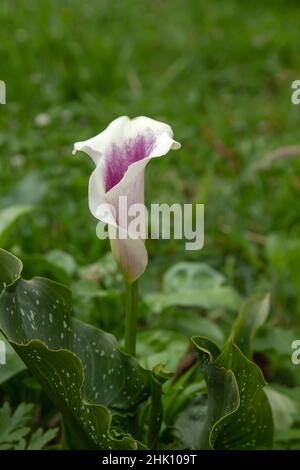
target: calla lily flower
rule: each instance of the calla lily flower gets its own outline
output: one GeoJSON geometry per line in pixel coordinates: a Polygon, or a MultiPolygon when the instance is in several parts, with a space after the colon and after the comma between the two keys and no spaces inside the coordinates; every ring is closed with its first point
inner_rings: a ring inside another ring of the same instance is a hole
{"type": "Polygon", "coordinates": [[[131,283],[138,279],[144,271],[148,262],[147,250],[143,239],[135,234],[128,232],[128,221],[118,217],[120,197],[126,197],[128,207],[133,204],[144,204],[144,171],[147,164],[152,158],[163,156],[168,153],[170,149],[180,149],[180,144],[173,139],[173,131],[169,125],[146,117],[138,117],[131,119],[126,116],[122,116],[111,122],[105,130],[96,136],[85,141],[75,143],[73,153],[77,151],[83,151],[92,158],[96,166],[90,178],[89,185],[89,207],[92,214],[103,223],[108,225],[109,235],[112,230],[117,228],[120,236],[116,238],[110,237],[112,251],[127,281],[131,283]],[[103,205],[108,205],[116,210],[103,211],[103,205]]]}

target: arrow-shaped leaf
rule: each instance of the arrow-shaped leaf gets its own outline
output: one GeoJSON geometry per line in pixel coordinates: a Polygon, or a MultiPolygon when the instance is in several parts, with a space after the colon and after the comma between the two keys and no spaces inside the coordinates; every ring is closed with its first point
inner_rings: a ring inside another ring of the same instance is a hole
{"type": "Polygon", "coordinates": [[[272,410],[266,394],[263,388],[266,384],[261,371],[257,365],[246,358],[237,346],[231,342],[224,349],[216,361],[216,366],[230,368],[234,374],[237,382],[240,399],[240,406],[223,428],[221,432],[215,426],[212,436],[212,440],[216,449],[262,449],[271,448],[273,444],[274,427],[272,410]]]}
{"type": "Polygon", "coordinates": [[[198,423],[197,430],[199,438],[200,449],[212,448],[217,449],[247,449],[268,448],[272,447],[274,429],[272,411],[267,397],[263,389],[265,383],[262,373],[256,364],[247,359],[237,346],[230,341],[220,353],[216,345],[206,338],[194,337],[193,341],[198,353],[201,371],[207,383],[208,394],[206,404],[201,406],[201,412],[202,422],[198,423]]]}
{"type": "Polygon", "coordinates": [[[25,215],[33,210],[33,208],[29,206],[18,205],[14,205],[0,210],[0,243],[2,246],[6,242],[7,238],[9,232],[22,216],[25,215]]]}
{"type": "Polygon", "coordinates": [[[6,286],[12,283],[18,279],[21,274],[22,270],[22,262],[16,257],[10,253],[0,248],[0,294],[6,286]]]}
{"type": "Polygon", "coordinates": [[[270,310],[270,294],[258,294],[247,300],[242,306],[232,330],[230,338],[248,358],[252,358],[253,341],[256,331],[263,325],[267,318],[270,310]]]}
{"type": "MultiPolygon", "coordinates": [[[[8,252],[4,250],[0,249],[0,295],[7,285],[11,284],[20,276],[22,269],[22,264],[20,260],[8,252]]],[[[1,384],[10,379],[20,372],[26,368],[24,364],[17,355],[13,349],[5,339],[1,333],[0,336],[0,341],[3,342],[5,351],[5,358],[6,364],[0,367],[0,384],[1,384]]]]}
{"type": "Polygon", "coordinates": [[[214,448],[215,437],[220,433],[228,421],[230,417],[239,407],[240,403],[238,387],[234,374],[230,369],[224,367],[220,367],[215,364],[215,360],[220,354],[218,347],[211,341],[206,338],[198,337],[194,337],[192,340],[197,350],[200,364],[200,369],[206,381],[208,390],[208,394],[202,421],[199,425],[199,440],[197,448],[202,449],[209,449],[214,448]]]}

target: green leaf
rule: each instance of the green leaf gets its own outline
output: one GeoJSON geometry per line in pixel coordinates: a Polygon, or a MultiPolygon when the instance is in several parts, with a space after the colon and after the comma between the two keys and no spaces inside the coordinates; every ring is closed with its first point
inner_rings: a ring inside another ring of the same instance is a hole
{"type": "Polygon", "coordinates": [[[163,384],[172,377],[173,374],[168,373],[164,372],[164,365],[160,364],[153,368],[152,374],[151,389],[151,398],[150,405],[149,422],[149,426],[147,442],[150,449],[155,448],[159,437],[159,434],[163,418],[163,410],[162,396],[163,390],[163,384]]]}
{"type": "Polygon", "coordinates": [[[253,352],[253,340],[257,331],[265,322],[268,316],[270,309],[270,294],[260,294],[252,297],[245,302],[242,306],[236,321],[233,327],[230,337],[230,341],[233,341],[248,358],[252,358],[253,352]]]}
{"type": "Polygon", "coordinates": [[[16,183],[10,186],[9,192],[6,194],[4,199],[5,203],[11,206],[14,205],[24,205],[28,206],[35,207],[41,204],[46,195],[50,195],[49,194],[52,188],[50,190],[48,178],[45,178],[45,174],[40,171],[32,170],[27,169],[27,171],[23,173],[23,176],[14,180],[16,183]]]}
{"type": "Polygon", "coordinates": [[[6,286],[12,283],[17,279],[18,279],[22,271],[23,266],[21,261],[16,257],[10,253],[0,248],[0,294],[6,286]]]}
{"type": "Polygon", "coordinates": [[[115,413],[130,412],[150,395],[150,372],[141,368],[137,361],[119,350],[115,338],[111,335],[79,321],[72,316],[70,291],[64,286],[42,278],[27,280],[20,278],[12,285],[6,288],[0,299],[0,327],[16,351],[39,382],[48,395],[63,414],[70,427],[80,438],[82,448],[127,449],[136,449],[138,444],[134,438],[115,427],[112,418],[115,413]]]}
{"type": "Polygon", "coordinates": [[[218,307],[232,309],[237,309],[240,304],[240,298],[236,291],[226,284],[226,280],[224,276],[204,263],[182,262],[172,267],[165,275],[163,285],[163,292],[147,294],[144,299],[154,313],[158,313],[167,308],[174,306],[201,307],[207,309],[217,308],[218,307]]]}
{"type": "MultiPolygon", "coordinates": [[[[0,249],[0,295],[5,287],[13,282],[19,277],[22,270],[22,264],[20,260],[8,252],[4,250],[0,249]]],[[[0,332],[0,341],[4,342],[5,348],[5,356],[6,364],[0,364],[0,384],[5,382],[26,368],[25,364],[22,362],[13,349],[6,340],[0,332]]]]}
{"type": "Polygon", "coordinates": [[[40,428],[31,435],[29,442],[27,447],[26,439],[27,439],[31,429],[29,426],[33,418],[34,404],[21,403],[13,413],[10,406],[7,402],[0,409],[0,449],[9,449],[22,450],[27,448],[29,450],[36,450],[41,449],[57,435],[58,429],[51,429],[45,432],[40,428]]]}
{"type": "Polygon", "coordinates": [[[32,417],[33,405],[21,403],[17,408],[13,414],[10,405],[6,402],[0,409],[0,448],[5,449],[13,448],[16,444],[28,434],[31,429],[27,426],[32,417]]]}
{"type": "Polygon", "coordinates": [[[200,313],[192,309],[188,309],[177,307],[167,309],[159,315],[153,316],[151,312],[149,316],[149,321],[152,325],[154,324],[156,329],[171,330],[175,331],[189,338],[194,335],[195,330],[199,336],[206,336],[210,338],[215,342],[220,345],[224,344],[225,336],[221,327],[211,318],[201,316],[200,313]]]}
{"type": "MultiPolygon", "coordinates": [[[[204,433],[204,426],[206,422],[207,410],[207,399],[202,395],[197,395],[191,398],[183,412],[179,413],[175,422],[174,432],[179,441],[184,449],[199,449],[199,443],[202,441],[204,433]]],[[[206,444],[206,448],[212,448],[206,444]]]]}
{"type": "Polygon", "coordinates": [[[41,254],[36,254],[24,255],[23,258],[24,263],[26,266],[26,273],[32,273],[39,272],[43,276],[48,276],[55,279],[57,281],[63,283],[69,283],[71,278],[75,274],[77,267],[74,258],[69,254],[63,251],[59,250],[53,250],[43,255],[41,254]]]}
{"type": "Polygon", "coordinates": [[[29,443],[27,447],[27,450],[38,450],[42,449],[42,448],[56,437],[58,430],[57,428],[50,429],[45,432],[40,428],[39,427],[32,435],[30,439],[29,443]]]}
{"type": "Polygon", "coordinates": [[[101,289],[96,281],[86,280],[80,280],[72,284],[72,289],[74,293],[74,313],[77,318],[94,326],[114,333],[116,336],[121,337],[123,334],[123,296],[121,290],[113,290],[113,291],[101,289]],[[113,316],[111,313],[112,311],[116,313],[113,316]]]}
{"type": "MultiPolygon", "coordinates": [[[[169,386],[165,387],[165,394],[163,398],[164,406],[164,419],[166,424],[172,426],[179,412],[188,407],[189,403],[193,398],[195,394],[207,389],[206,388],[205,380],[192,382],[190,380],[195,373],[199,364],[195,364],[186,370],[175,382],[167,384],[169,386]]],[[[192,434],[195,435],[195,427],[193,423],[191,427],[192,434]]],[[[184,432],[189,432],[186,428],[184,432]]]]}
{"type": "Polygon", "coordinates": [[[291,398],[283,393],[268,386],[265,390],[271,405],[273,413],[274,419],[275,428],[276,432],[279,432],[287,430],[291,427],[297,418],[298,410],[295,401],[291,398]]]}
{"type": "Polygon", "coordinates": [[[153,369],[158,364],[164,364],[167,371],[171,372],[175,372],[176,369],[180,360],[187,351],[190,345],[189,340],[183,336],[173,331],[163,330],[149,330],[147,331],[143,331],[139,333],[137,341],[137,357],[139,357],[142,364],[148,369],[153,369]]]}
{"type": "Polygon", "coordinates": [[[291,356],[291,345],[298,336],[300,332],[296,331],[292,329],[283,328],[277,325],[269,325],[268,323],[267,327],[260,331],[254,341],[255,351],[272,353],[276,352],[277,356],[285,356],[285,359],[289,359],[291,356]]]}
{"type": "MultiPolygon", "coordinates": [[[[216,345],[206,338],[193,337],[193,342],[199,355],[200,369],[206,381],[208,393],[206,404],[202,399],[201,406],[198,410],[198,418],[201,417],[201,421],[197,423],[196,431],[198,442],[196,448],[205,449],[209,448],[222,449],[249,449],[268,448],[272,447],[274,428],[272,412],[268,399],[264,391],[265,381],[259,368],[252,362],[248,360],[235,344],[229,342],[220,353],[216,345]]],[[[193,444],[195,447],[195,435],[193,435],[193,444]]]]}
{"type": "Polygon", "coordinates": [[[230,416],[233,413],[239,408],[240,402],[237,383],[233,372],[227,368],[219,367],[215,364],[215,360],[219,356],[220,352],[217,346],[212,342],[206,338],[194,337],[193,341],[198,353],[200,364],[200,369],[206,381],[208,390],[208,394],[207,403],[201,413],[205,416],[201,423],[198,423],[198,443],[196,448],[203,449],[213,448],[217,437],[221,432],[230,416]]]}
{"type": "Polygon", "coordinates": [[[22,216],[27,214],[33,210],[33,208],[29,206],[16,205],[0,210],[0,245],[4,245],[6,243],[9,232],[14,226],[22,216]]]}
{"type": "Polygon", "coordinates": [[[261,371],[257,365],[246,358],[235,344],[229,343],[224,349],[216,361],[216,365],[223,367],[230,368],[234,374],[237,382],[240,398],[240,406],[222,430],[222,433],[215,437],[215,448],[219,449],[223,448],[236,449],[248,449],[271,448],[273,444],[274,425],[272,412],[270,404],[264,390],[265,382],[261,371]]]}
{"type": "Polygon", "coordinates": [[[62,270],[70,277],[74,274],[77,268],[76,262],[75,261],[73,257],[68,253],[61,250],[53,250],[48,252],[45,256],[47,260],[55,265],[62,270]]]}
{"type": "Polygon", "coordinates": [[[22,371],[26,369],[26,367],[22,360],[18,356],[2,334],[0,332],[0,341],[3,341],[5,348],[5,354],[6,364],[0,364],[0,385],[9,380],[22,371]]]}

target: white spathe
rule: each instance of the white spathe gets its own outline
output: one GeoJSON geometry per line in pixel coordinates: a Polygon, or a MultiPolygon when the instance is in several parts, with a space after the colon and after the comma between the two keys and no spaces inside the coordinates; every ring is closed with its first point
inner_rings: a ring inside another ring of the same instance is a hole
{"type": "Polygon", "coordinates": [[[140,277],[147,265],[148,258],[144,240],[128,233],[127,228],[127,223],[123,226],[121,221],[117,218],[120,196],[127,196],[127,206],[137,203],[144,204],[144,170],[148,162],[153,158],[162,156],[168,153],[170,149],[179,149],[181,145],[173,139],[173,132],[170,126],[162,122],[143,116],[132,119],[126,116],[122,116],[111,122],[105,130],[96,136],[85,141],[75,143],[73,152],[82,151],[89,155],[93,160],[96,166],[90,178],[89,185],[89,207],[93,215],[103,223],[108,224],[109,232],[117,226],[122,238],[110,239],[112,251],[127,281],[131,283],[140,277]],[[104,204],[110,204],[115,210],[105,214],[102,209],[104,204]]]}

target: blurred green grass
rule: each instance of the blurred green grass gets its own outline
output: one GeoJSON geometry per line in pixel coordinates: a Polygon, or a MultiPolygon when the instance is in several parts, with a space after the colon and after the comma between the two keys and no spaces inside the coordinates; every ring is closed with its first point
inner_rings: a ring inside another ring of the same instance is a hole
{"type": "Polygon", "coordinates": [[[232,1],[167,0],[163,1],[107,0],[83,2],[50,0],[21,2],[13,0],[2,0],[0,12],[1,24],[1,79],[7,83],[7,105],[0,107],[0,207],[18,203],[35,205],[36,211],[18,225],[8,246],[18,254],[36,254],[59,248],[73,255],[79,264],[88,264],[108,250],[108,244],[95,239],[95,223],[87,208],[87,184],[92,165],[84,155],[71,156],[72,144],[96,134],[118,115],[146,115],[169,122],[183,145],[182,150],[152,163],[147,170],[147,202],[204,202],[206,206],[206,246],[201,252],[185,252],[183,243],[176,241],[148,242],[149,252],[153,261],[144,278],[145,289],[173,262],[180,260],[206,261],[226,274],[233,285],[244,295],[261,290],[272,290],[277,314],[286,322],[299,315],[300,295],[296,280],[300,257],[292,248],[292,266],[287,260],[288,239],[300,245],[299,190],[299,155],[281,160],[262,172],[253,170],[271,151],[298,143],[300,108],[291,104],[291,82],[299,77],[300,61],[298,44],[300,12],[296,1],[277,0],[244,2],[232,1]],[[37,126],[37,115],[48,114],[49,121],[46,126],[37,126]],[[269,241],[271,235],[279,247],[275,253],[269,241]]]}

